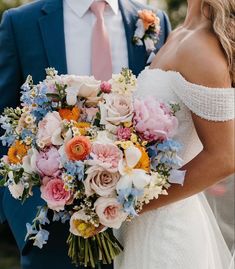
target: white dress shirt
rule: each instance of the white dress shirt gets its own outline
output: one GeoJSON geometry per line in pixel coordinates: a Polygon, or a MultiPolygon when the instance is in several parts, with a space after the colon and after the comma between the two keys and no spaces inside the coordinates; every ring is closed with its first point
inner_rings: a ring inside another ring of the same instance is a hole
{"type": "MultiPolygon", "coordinates": [[[[64,0],[64,24],[65,40],[67,64],[67,68],[68,74],[83,75],[91,75],[91,65],[92,35],[93,27],[96,21],[96,17],[89,9],[94,0],[64,0]]],[[[108,31],[111,48],[112,61],[113,69],[113,73],[119,73],[122,67],[128,67],[128,54],[126,38],[122,17],[118,4],[118,0],[107,0],[108,5],[107,6],[104,13],[104,21],[108,31]]]]}

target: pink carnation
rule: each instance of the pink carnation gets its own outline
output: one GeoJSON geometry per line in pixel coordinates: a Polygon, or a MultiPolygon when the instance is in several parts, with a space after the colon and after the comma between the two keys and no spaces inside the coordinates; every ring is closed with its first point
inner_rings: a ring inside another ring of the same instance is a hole
{"type": "Polygon", "coordinates": [[[49,208],[53,210],[58,211],[64,210],[65,205],[70,203],[71,199],[71,197],[70,192],[66,191],[64,188],[64,182],[59,178],[54,178],[44,177],[43,179],[41,189],[40,187],[41,193],[41,197],[46,201],[49,208]]]}
{"type": "Polygon", "coordinates": [[[119,163],[122,158],[122,153],[116,145],[110,144],[94,143],[92,146],[92,150],[90,156],[91,154],[92,159],[87,162],[90,165],[96,165],[102,167],[110,172],[117,172],[119,163]]]}
{"type": "Polygon", "coordinates": [[[117,136],[118,140],[129,140],[131,136],[131,132],[130,128],[124,127],[119,127],[117,130],[117,136]]]}
{"type": "Polygon", "coordinates": [[[150,142],[160,140],[165,140],[166,138],[170,138],[174,136],[176,132],[178,125],[178,120],[164,104],[159,102],[155,98],[149,97],[143,100],[136,99],[134,103],[134,114],[135,112],[134,121],[135,129],[139,134],[142,138],[150,142]]]}
{"type": "Polygon", "coordinates": [[[56,174],[59,170],[60,162],[60,157],[59,153],[55,147],[51,147],[44,151],[41,151],[37,156],[36,161],[36,165],[37,169],[42,176],[52,176],[56,174]]]}
{"type": "Polygon", "coordinates": [[[111,84],[108,82],[104,81],[103,83],[102,81],[100,88],[103,93],[109,94],[111,92],[112,88],[111,84]]]}

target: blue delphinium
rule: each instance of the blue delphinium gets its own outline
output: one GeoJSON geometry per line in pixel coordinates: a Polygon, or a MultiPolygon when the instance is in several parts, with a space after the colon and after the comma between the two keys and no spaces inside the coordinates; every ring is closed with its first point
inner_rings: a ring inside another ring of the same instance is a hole
{"type": "Polygon", "coordinates": [[[35,227],[35,225],[31,225],[30,223],[26,223],[27,233],[25,237],[25,241],[26,240],[32,235],[34,235],[38,233],[38,231],[35,227]]]}
{"type": "Polygon", "coordinates": [[[38,209],[40,210],[37,216],[33,221],[33,222],[37,222],[42,225],[49,224],[50,222],[48,218],[47,217],[48,209],[46,207],[42,207],[38,209]]]}
{"type": "Polygon", "coordinates": [[[153,168],[155,168],[160,165],[164,165],[167,169],[177,169],[181,167],[182,165],[182,160],[178,155],[178,154],[182,147],[182,145],[178,142],[170,139],[156,145],[154,145],[148,148],[148,151],[151,158],[151,164],[153,168]]]}
{"type": "Polygon", "coordinates": [[[2,145],[5,146],[11,146],[16,139],[17,137],[14,131],[12,124],[10,123],[10,119],[6,116],[1,116],[0,119],[0,124],[2,129],[6,131],[5,132],[4,135],[0,137],[1,142],[2,140],[2,145]]]}
{"type": "Polygon", "coordinates": [[[64,167],[66,171],[66,174],[72,175],[74,177],[78,180],[80,180],[80,181],[84,179],[84,163],[80,161],[67,161],[64,163],[64,167]]]}
{"type": "Polygon", "coordinates": [[[137,201],[138,197],[142,195],[143,193],[143,192],[135,188],[125,188],[127,189],[122,189],[118,191],[118,201],[123,207],[125,212],[127,213],[131,216],[137,216],[137,214],[135,208],[137,201]]]}
{"type": "Polygon", "coordinates": [[[66,221],[70,220],[70,214],[66,211],[62,211],[58,212],[54,211],[53,220],[53,222],[60,221],[64,224],[66,221]]]}
{"type": "Polygon", "coordinates": [[[50,233],[46,230],[42,229],[36,234],[36,236],[32,238],[34,241],[33,245],[39,247],[40,249],[42,248],[45,243],[46,245],[48,240],[49,234],[50,233]]]}

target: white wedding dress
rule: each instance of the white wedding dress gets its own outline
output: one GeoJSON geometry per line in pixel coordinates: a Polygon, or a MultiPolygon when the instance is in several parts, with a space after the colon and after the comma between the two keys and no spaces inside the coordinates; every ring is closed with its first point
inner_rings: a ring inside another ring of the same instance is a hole
{"type": "MultiPolygon", "coordinates": [[[[115,259],[115,269],[234,269],[232,256],[223,238],[213,214],[203,194],[202,193],[189,198],[154,211],[148,212],[133,220],[132,222],[124,224],[120,230],[115,232],[118,238],[124,247],[124,252],[115,259]]],[[[190,110],[199,116],[205,119],[215,121],[226,121],[234,118],[234,93],[235,89],[220,89],[210,88],[190,83],[179,73],[174,71],[165,71],[158,69],[145,69],[140,75],[138,79],[138,86],[137,97],[153,96],[162,101],[172,101],[180,103],[181,109],[177,114],[179,121],[179,130],[176,139],[184,145],[184,149],[181,156],[186,164],[192,159],[202,150],[202,146],[196,132],[191,116],[190,110]]],[[[208,167],[208,169],[213,169],[213,167],[208,167]]]]}

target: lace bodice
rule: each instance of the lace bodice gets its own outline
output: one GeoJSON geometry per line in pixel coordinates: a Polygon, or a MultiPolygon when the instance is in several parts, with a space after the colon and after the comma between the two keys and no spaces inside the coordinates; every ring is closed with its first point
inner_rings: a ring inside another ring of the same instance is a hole
{"type": "Polygon", "coordinates": [[[235,89],[233,88],[222,89],[218,88],[210,88],[194,84],[187,81],[180,73],[173,71],[165,71],[158,69],[150,69],[146,68],[139,76],[138,81],[138,89],[136,95],[138,97],[143,97],[149,95],[155,96],[159,99],[166,102],[176,102],[180,104],[181,110],[176,114],[179,121],[179,130],[177,134],[176,139],[184,145],[181,155],[185,162],[186,163],[196,156],[202,149],[202,145],[197,135],[191,115],[191,111],[202,118],[214,121],[226,121],[234,118],[234,97],[235,89]]]}

